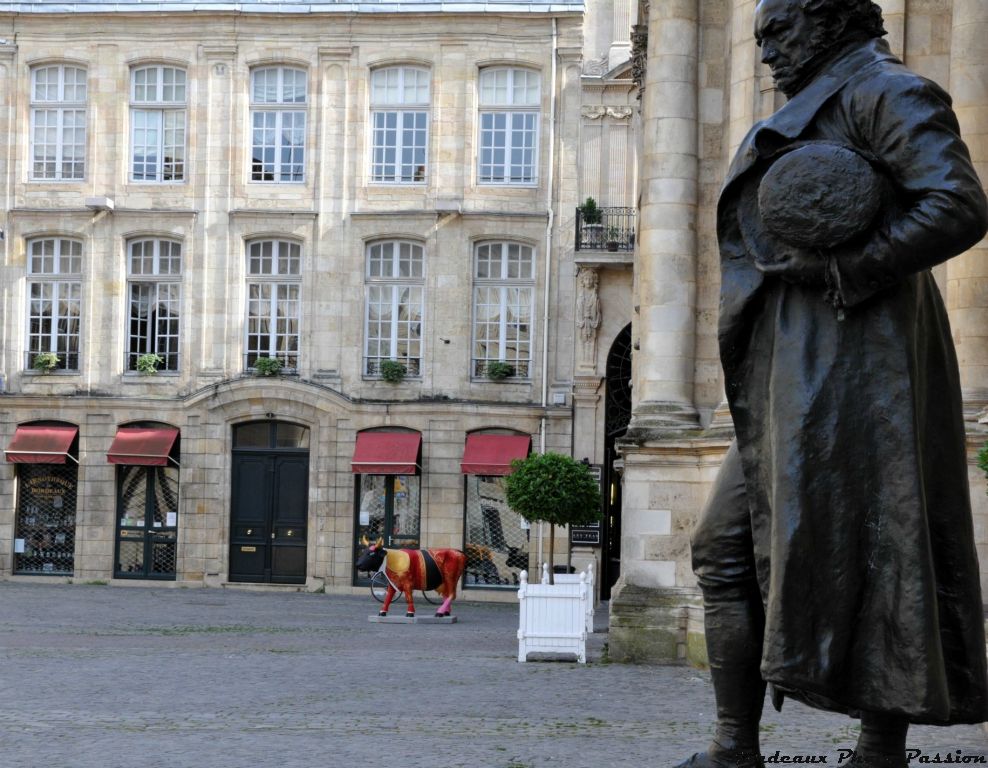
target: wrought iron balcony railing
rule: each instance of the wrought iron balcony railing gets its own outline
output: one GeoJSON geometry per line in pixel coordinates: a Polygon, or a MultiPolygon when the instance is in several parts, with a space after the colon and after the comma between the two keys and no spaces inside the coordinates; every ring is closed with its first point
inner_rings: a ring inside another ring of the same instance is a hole
{"type": "Polygon", "coordinates": [[[629,207],[607,207],[597,208],[593,214],[589,216],[578,206],[576,215],[575,249],[579,251],[584,250],[632,251],[634,247],[635,235],[636,209],[629,207]]]}

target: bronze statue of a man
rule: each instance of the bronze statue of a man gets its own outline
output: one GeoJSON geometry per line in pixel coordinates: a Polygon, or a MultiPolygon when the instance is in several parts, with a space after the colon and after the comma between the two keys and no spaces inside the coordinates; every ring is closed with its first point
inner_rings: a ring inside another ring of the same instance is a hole
{"type": "Polygon", "coordinates": [[[944,90],[907,69],[889,52],[880,8],[870,0],[758,0],[754,35],[787,103],[748,133],[733,160],[717,210],[722,276],[719,336],[727,395],[737,434],[693,536],[693,564],[704,598],[708,652],[719,720],[713,744],[683,765],[760,767],[758,728],[767,681],[777,708],[785,697],[860,718],[862,726],[854,760],[861,766],[904,766],[907,725],[973,723],[988,720],[984,619],[970,505],[959,375],[946,312],[930,268],[976,244],[988,227],[988,205],[944,90]]]}

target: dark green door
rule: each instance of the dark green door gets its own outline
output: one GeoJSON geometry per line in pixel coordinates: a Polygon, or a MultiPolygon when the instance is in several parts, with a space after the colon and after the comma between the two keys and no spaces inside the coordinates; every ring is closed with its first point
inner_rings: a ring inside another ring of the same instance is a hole
{"type": "Polygon", "coordinates": [[[298,450],[297,442],[289,448],[281,447],[286,441],[277,439],[279,426],[298,427],[265,421],[264,427],[271,426],[272,440],[262,447],[254,441],[250,446],[235,437],[233,457],[231,526],[229,580],[235,582],[251,582],[296,584],[305,582],[306,573],[309,457],[307,451],[298,450]]]}

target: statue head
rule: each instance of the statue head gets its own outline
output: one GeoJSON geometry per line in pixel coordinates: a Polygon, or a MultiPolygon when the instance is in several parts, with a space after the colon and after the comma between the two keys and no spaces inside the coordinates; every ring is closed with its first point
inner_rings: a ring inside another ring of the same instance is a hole
{"type": "Polygon", "coordinates": [[[870,0],[758,0],[755,11],[754,32],[755,38],[762,50],[761,60],[770,67],[777,86],[788,98],[797,93],[828,60],[832,54],[849,42],[884,36],[885,32],[880,6],[870,0]]]}

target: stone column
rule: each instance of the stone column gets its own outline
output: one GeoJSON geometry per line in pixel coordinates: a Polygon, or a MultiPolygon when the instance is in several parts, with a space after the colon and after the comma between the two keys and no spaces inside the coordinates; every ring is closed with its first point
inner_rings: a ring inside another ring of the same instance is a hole
{"type": "MultiPolygon", "coordinates": [[[[958,358],[968,437],[969,476],[976,545],[982,564],[981,581],[983,590],[988,589],[988,574],[984,567],[988,560],[988,497],[985,493],[985,477],[975,464],[976,451],[984,444],[988,428],[988,240],[983,240],[967,252],[947,262],[947,305],[958,358]]],[[[969,148],[982,184],[988,183],[988,4],[981,0],[954,0],[950,52],[950,90],[963,137],[969,148]]]]}
{"type": "MultiPolygon", "coordinates": [[[[698,600],[695,588],[685,585],[688,573],[688,534],[701,486],[694,443],[700,427],[694,400],[696,337],[697,206],[698,202],[699,0],[653,0],[647,16],[647,61],[635,58],[636,74],[644,72],[638,248],[635,265],[637,314],[633,319],[633,417],[619,448],[624,460],[621,523],[621,575],[611,594],[611,653],[617,660],[672,661],[689,656],[691,616],[697,612],[698,600]]],[[[636,44],[642,29],[636,26],[636,44]]]]}
{"type": "MultiPolygon", "coordinates": [[[[953,259],[947,264],[947,302],[958,358],[967,419],[973,422],[988,409],[988,241],[983,241],[964,254],[953,259]]],[[[950,69],[950,90],[963,136],[983,184],[988,182],[988,4],[981,0],[954,0],[950,69]]]]}
{"type": "Polygon", "coordinates": [[[650,6],[644,97],[642,101],[643,151],[637,267],[639,315],[635,325],[639,354],[634,374],[635,405],[629,436],[635,440],[670,429],[695,427],[698,418],[693,403],[694,364],[697,177],[698,170],[697,119],[698,0],[663,0],[650,6]]]}

